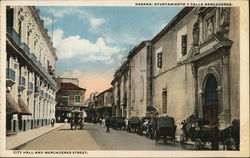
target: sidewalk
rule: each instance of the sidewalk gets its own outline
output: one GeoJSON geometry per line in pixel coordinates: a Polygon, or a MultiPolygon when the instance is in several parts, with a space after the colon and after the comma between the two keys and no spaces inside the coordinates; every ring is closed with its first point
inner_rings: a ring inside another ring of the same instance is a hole
{"type": "Polygon", "coordinates": [[[17,148],[22,145],[41,136],[58,128],[64,125],[64,123],[57,123],[53,126],[55,127],[51,127],[50,125],[41,127],[39,128],[33,129],[23,132],[18,133],[15,135],[6,137],[6,150],[9,150],[17,148]]]}

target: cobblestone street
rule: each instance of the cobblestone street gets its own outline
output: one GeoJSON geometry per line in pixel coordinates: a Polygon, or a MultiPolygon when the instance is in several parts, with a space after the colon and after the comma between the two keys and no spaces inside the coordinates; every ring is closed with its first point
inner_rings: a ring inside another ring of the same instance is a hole
{"type": "MultiPolygon", "coordinates": [[[[134,133],[129,133],[125,131],[115,130],[111,129],[111,133],[105,133],[106,129],[102,127],[98,124],[85,124],[84,130],[70,130],[70,125],[65,125],[60,128],[38,138],[20,147],[21,150],[182,150],[179,143],[177,143],[174,145],[169,143],[165,144],[161,143],[157,146],[155,146],[154,140],[148,139],[144,136],[140,136],[134,133]]],[[[192,149],[192,147],[189,148],[192,149]]]]}

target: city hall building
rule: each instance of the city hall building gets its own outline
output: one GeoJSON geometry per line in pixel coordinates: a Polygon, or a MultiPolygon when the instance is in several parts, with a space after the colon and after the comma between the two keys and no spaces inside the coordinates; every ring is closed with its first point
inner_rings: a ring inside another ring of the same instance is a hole
{"type": "Polygon", "coordinates": [[[50,37],[48,36],[48,32],[44,27],[44,22],[40,19],[39,10],[32,6],[16,6],[14,7],[7,7],[6,12],[7,21],[6,36],[6,55],[7,59],[6,64],[6,128],[7,134],[14,133],[43,126],[50,124],[51,119],[55,119],[55,92],[57,87],[55,73],[55,63],[57,60],[57,56],[50,37]]]}
{"type": "MultiPolygon", "coordinates": [[[[157,34],[150,40],[143,44],[143,42],[133,49],[128,55],[127,60],[116,72],[112,81],[114,97],[114,107],[119,108],[122,104],[122,100],[128,101],[126,105],[129,114],[140,116],[147,114],[146,110],[151,108],[145,108],[150,106],[157,110],[160,115],[168,115],[174,117],[177,125],[177,134],[181,133],[181,122],[189,117],[190,115],[195,114],[199,117],[207,120],[212,124],[217,124],[220,130],[229,126],[234,119],[240,119],[240,91],[239,93],[240,77],[240,33],[239,8],[235,7],[185,7],[157,34]],[[128,82],[123,82],[123,78],[127,78],[128,82]],[[122,94],[123,91],[126,92],[126,97],[122,94]],[[122,86],[124,83],[129,84],[126,86],[122,86]],[[131,109],[135,111],[132,114],[131,109]]],[[[122,115],[122,112],[116,113],[117,116],[122,115]]],[[[132,115],[125,115],[129,117],[132,115]]]]}
{"type": "Polygon", "coordinates": [[[192,114],[196,114],[199,117],[208,120],[211,124],[216,123],[221,130],[229,126],[233,119],[239,119],[240,100],[239,95],[240,50],[239,45],[239,8],[219,8],[211,7],[205,8],[185,7],[170,21],[168,25],[151,40],[153,48],[152,55],[152,94],[153,104],[160,114],[167,114],[175,118],[178,128],[182,127],[180,122],[192,114]]]}

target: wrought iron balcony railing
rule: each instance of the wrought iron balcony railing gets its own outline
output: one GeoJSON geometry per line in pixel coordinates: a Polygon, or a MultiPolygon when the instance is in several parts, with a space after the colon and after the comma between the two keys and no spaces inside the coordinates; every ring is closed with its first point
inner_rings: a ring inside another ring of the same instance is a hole
{"type": "Polygon", "coordinates": [[[20,37],[17,32],[16,32],[14,28],[10,27],[7,28],[7,33],[9,33],[16,43],[20,46],[21,42],[20,37]]]}
{"type": "Polygon", "coordinates": [[[7,29],[7,33],[9,33],[13,39],[25,53],[34,63],[34,64],[38,66],[39,68],[43,73],[48,78],[52,84],[52,85],[56,87],[57,84],[56,83],[49,73],[45,68],[40,62],[40,61],[37,60],[36,56],[32,53],[30,52],[30,48],[28,47],[26,43],[22,43],[20,37],[16,31],[11,27],[8,27],[7,29]]]}
{"type": "Polygon", "coordinates": [[[25,86],[26,84],[26,78],[22,76],[19,78],[19,85],[21,86],[25,86]]]}
{"type": "Polygon", "coordinates": [[[10,68],[7,68],[6,71],[6,78],[11,80],[14,81],[15,81],[15,71],[10,68]]]}
{"type": "Polygon", "coordinates": [[[41,95],[43,98],[43,90],[39,90],[40,97],[41,95]]]}

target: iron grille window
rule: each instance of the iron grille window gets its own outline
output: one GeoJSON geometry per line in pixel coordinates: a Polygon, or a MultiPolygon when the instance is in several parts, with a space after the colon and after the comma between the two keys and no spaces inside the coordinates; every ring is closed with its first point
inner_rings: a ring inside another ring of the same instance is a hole
{"type": "Polygon", "coordinates": [[[182,44],[181,42],[182,48],[182,54],[183,56],[187,54],[187,35],[182,35],[182,44]]]}
{"type": "Polygon", "coordinates": [[[158,53],[157,56],[157,66],[158,68],[162,68],[162,53],[158,53]]]}
{"type": "Polygon", "coordinates": [[[205,90],[205,105],[217,105],[218,103],[218,97],[217,86],[217,82],[214,76],[212,75],[210,75],[207,80],[205,90]]]}
{"type": "Polygon", "coordinates": [[[162,93],[162,111],[163,113],[167,113],[167,89],[164,89],[162,93]]]}

